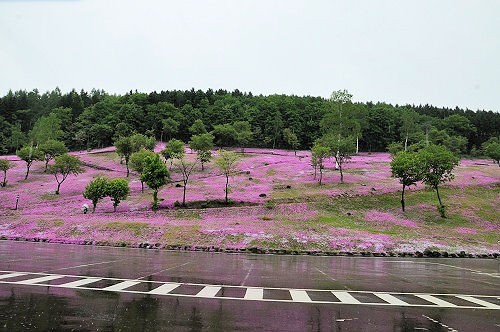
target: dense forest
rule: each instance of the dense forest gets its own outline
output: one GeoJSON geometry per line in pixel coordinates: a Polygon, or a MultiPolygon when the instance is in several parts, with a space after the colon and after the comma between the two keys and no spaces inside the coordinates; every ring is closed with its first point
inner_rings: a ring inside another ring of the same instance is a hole
{"type": "MultiPolygon", "coordinates": [[[[180,90],[145,93],[131,92],[124,95],[111,95],[102,90],[98,90],[63,93],[57,89],[43,93],[36,91],[10,91],[0,99],[0,154],[13,153],[26,144],[37,144],[52,138],[63,141],[70,150],[95,148],[112,145],[118,137],[138,133],[153,136],[158,140],[169,140],[173,138],[188,142],[193,132],[215,131],[216,143],[225,146],[238,145],[238,139],[223,135],[239,130],[251,131],[245,142],[246,146],[277,148],[292,148],[310,149],[314,141],[320,137],[328,120],[328,115],[335,106],[335,101],[321,97],[277,95],[266,96],[227,90],[180,90]],[[289,141],[290,132],[296,137],[295,145],[289,141]]],[[[359,139],[359,150],[364,151],[386,151],[389,144],[396,142],[411,144],[418,143],[424,139],[447,146],[452,150],[461,154],[477,154],[484,142],[500,136],[500,112],[440,108],[428,105],[394,105],[383,103],[349,103],[344,104],[344,113],[356,120],[355,136],[359,139]]]]}

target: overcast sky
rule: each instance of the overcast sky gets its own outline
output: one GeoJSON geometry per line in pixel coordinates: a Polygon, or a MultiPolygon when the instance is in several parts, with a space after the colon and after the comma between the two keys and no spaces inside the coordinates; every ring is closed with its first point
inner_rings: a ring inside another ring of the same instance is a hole
{"type": "Polygon", "coordinates": [[[38,88],[41,92],[59,86],[62,91],[98,88],[115,94],[137,89],[144,92],[174,89],[238,89],[256,94],[270,94],[279,93],[328,97],[333,90],[348,89],[357,101],[382,101],[401,104],[410,103],[500,111],[500,1],[404,1],[262,0],[244,1],[232,0],[196,1],[108,0],[0,0],[0,95],[10,90],[38,88]]]}

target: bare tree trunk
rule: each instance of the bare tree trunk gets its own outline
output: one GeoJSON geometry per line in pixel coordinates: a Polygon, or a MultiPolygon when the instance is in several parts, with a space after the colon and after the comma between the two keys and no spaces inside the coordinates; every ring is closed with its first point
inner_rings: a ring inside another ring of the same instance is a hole
{"type": "Polygon", "coordinates": [[[440,196],[438,186],[435,187],[436,191],[438,200],[440,206],[443,207],[443,206],[440,196]]]}
{"type": "Polygon", "coordinates": [[[228,183],[229,177],[230,176],[226,175],[226,180],[225,199],[226,205],[228,202],[228,183]]]}
{"type": "Polygon", "coordinates": [[[27,180],[29,174],[31,163],[28,163],[27,165],[27,169],[26,174],[24,180],[27,180]]]}
{"type": "Polygon", "coordinates": [[[182,206],[185,206],[186,194],[186,186],[187,182],[185,180],[183,188],[183,197],[182,206]]]}
{"type": "Polygon", "coordinates": [[[405,203],[404,199],[405,185],[403,184],[402,194],[401,197],[401,201],[402,211],[405,212],[405,203]]]}

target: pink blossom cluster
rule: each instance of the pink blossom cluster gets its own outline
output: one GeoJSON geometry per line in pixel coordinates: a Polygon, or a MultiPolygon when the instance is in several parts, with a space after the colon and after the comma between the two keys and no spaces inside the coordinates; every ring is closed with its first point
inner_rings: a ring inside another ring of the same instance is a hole
{"type": "MultiPolygon", "coordinates": [[[[190,244],[242,247],[269,242],[284,246],[293,242],[309,247],[337,250],[366,250],[381,251],[399,247],[403,240],[386,235],[322,225],[308,226],[308,221],[316,221],[321,212],[309,201],[317,195],[333,196],[344,195],[375,195],[402,190],[398,180],[390,176],[390,155],[385,153],[361,154],[354,156],[344,167],[345,184],[339,185],[340,175],[331,159],[327,161],[323,180],[325,185],[320,187],[314,180],[309,151],[298,151],[296,157],[294,151],[247,148],[238,164],[239,173],[230,176],[229,197],[236,202],[244,202],[249,205],[236,207],[178,210],[173,208],[175,201],[182,201],[183,187],[176,187],[182,177],[175,167],[171,170],[172,183],[163,187],[159,193],[161,209],[155,213],[150,210],[152,192],[147,187],[143,194],[138,176],[132,171],[129,180],[131,195],[119,205],[116,214],[109,198],[99,202],[95,214],[82,214],[82,204],[92,205],[81,195],[87,183],[100,173],[111,178],[126,176],[126,169],[112,147],[98,150],[73,152],[85,163],[85,173],[77,176],[70,175],[61,187],[61,195],[54,195],[56,184],[54,177],[43,172],[43,162],[34,162],[28,180],[24,180],[26,165],[15,156],[8,156],[15,166],[7,172],[8,187],[0,188],[0,236],[13,237],[36,237],[78,243],[84,241],[100,241],[138,243],[145,242],[164,243],[169,241],[175,232],[185,234],[181,241],[190,244]],[[287,197],[288,193],[294,193],[295,203],[264,204],[278,195],[287,197]],[[20,195],[18,210],[14,211],[16,195],[20,195]]],[[[191,176],[186,189],[187,202],[224,199],[225,178],[211,161],[202,172],[199,168],[191,176]]],[[[494,186],[500,182],[500,174],[494,171],[499,168],[488,161],[462,161],[456,172],[456,178],[449,184],[453,186],[494,186]]],[[[362,215],[365,220],[382,228],[392,224],[419,231],[423,226],[396,211],[381,211],[374,207],[362,215]]],[[[500,227],[497,221],[482,219],[471,209],[463,212],[466,218],[486,231],[498,231],[500,227]]],[[[475,235],[466,230],[459,227],[453,232],[464,235],[475,235]]],[[[185,157],[193,162],[197,155],[189,149],[185,157]]],[[[407,244],[419,249],[423,246],[417,242],[407,244]]],[[[154,150],[159,152],[165,145],[160,143],[154,150]]],[[[424,204],[415,208],[436,209],[424,204]]],[[[446,246],[446,242],[430,241],[434,244],[446,246]]],[[[424,187],[420,185],[409,190],[419,190],[424,187]]]]}

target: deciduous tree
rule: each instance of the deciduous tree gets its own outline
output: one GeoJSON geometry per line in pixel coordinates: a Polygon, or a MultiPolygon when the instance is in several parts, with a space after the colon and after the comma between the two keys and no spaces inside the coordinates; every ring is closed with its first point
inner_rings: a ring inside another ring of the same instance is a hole
{"type": "MultiPolygon", "coordinates": [[[[147,150],[143,148],[137,152],[133,153],[130,157],[130,164],[131,168],[139,174],[139,179],[144,169],[145,161],[146,157],[150,157],[155,155],[154,151],[147,150]]],[[[141,182],[141,192],[144,192],[144,181],[140,180],[141,182]]]]}
{"type": "Polygon", "coordinates": [[[5,187],[7,185],[7,181],[6,179],[8,170],[13,167],[12,163],[8,162],[10,161],[6,159],[0,159],[0,171],[3,171],[4,174],[2,183],[0,185],[1,187],[5,187]]]}
{"type": "Polygon", "coordinates": [[[106,196],[110,197],[113,203],[114,211],[115,213],[117,207],[121,201],[126,199],[130,191],[129,185],[127,179],[121,178],[113,178],[108,181],[106,189],[106,196]]]}
{"type": "Polygon", "coordinates": [[[497,140],[491,140],[484,145],[484,153],[496,163],[500,166],[500,142],[497,140]]]}
{"type": "Polygon", "coordinates": [[[185,206],[186,198],[186,192],[187,184],[189,180],[189,178],[196,165],[196,163],[187,161],[183,158],[181,158],[176,164],[175,168],[182,174],[183,188],[183,195],[182,206],[185,206]]]}
{"type": "Polygon", "coordinates": [[[44,156],[43,152],[37,148],[35,147],[30,146],[26,146],[22,148],[17,152],[17,156],[21,159],[26,162],[27,169],[25,177],[25,181],[27,179],[29,174],[30,168],[33,162],[35,161],[39,161],[43,160],[44,156]]]}
{"type": "Polygon", "coordinates": [[[174,158],[175,159],[181,159],[185,156],[185,151],[184,142],[181,141],[176,139],[172,139],[166,143],[165,149],[161,151],[161,153],[166,160],[170,160],[170,170],[172,167],[174,158]]]}
{"type": "Polygon", "coordinates": [[[337,135],[333,133],[331,134],[325,135],[322,139],[324,145],[329,147],[332,156],[335,160],[337,165],[340,172],[340,179],[343,184],[343,171],[344,165],[351,157],[355,153],[356,149],[354,137],[350,136],[344,137],[337,135]]]}
{"type": "Polygon", "coordinates": [[[157,211],[158,207],[158,196],[157,198],[158,191],[163,185],[167,184],[170,179],[170,174],[164,163],[160,159],[160,157],[157,153],[153,156],[149,156],[145,158],[144,168],[142,173],[140,177],[141,181],[144,181],[153,191],[153,200],[152,209],[157,211]]]}
{"type": "Polygon", "coordinates": [[[45,142],[39,145],[39,149],[43,152],[44,156],[45,164],[45,173],[47,170],[49,161],[53,159],[58,156],[59,156],[68,152],[68,150],[64,143],[60,141],[52,140],[54,139],[50,139],[45,142]]]}
{"type": "Polygon", "coordinates": [[[163,141],[163,134],[166,134],[168,137],[170,141],[174,135],[178,133],[180,123],[172,118],[169,117],[169,118],[162,120],[162,125],[161,141],[163,141]]]}
{"type": "Polygon", "coordinates": [[[446,147],[438,145],[430,144],[429,146],[419,151],[418,156],[422,164],[422,178],[424,183],[434,189],[436,192],[439,204],[438,210],[442,218],[446,218],[446,209],[442,202],[439,191],[439,185],[445,182],[450,181],[454,178],[452,171],[454,167],[458,165],[459,159],[449,150],[446,147]]]}
{"type": "Polygon", "coordinates": [[[237,167],[236,163],[239,159],[238,155],[234,152],[230,151],[220,150],[218,151],[219,157],[215,161],[218,168],[223,173],[226,178],[225,191],[225,199],[226,205],[228,202],[228,190],[229,177],[237,171],[237,167]]]}
{"type": "Polygon", "coordinates": [[[236,121],[233,125],[236,134],[235,138],[238,145],[241,149],[242,152],[244,152],[244,147],[249,144],[252,139],[253,134],[250,123],[247,121],[236,121]]]}
{"type": "Polygon", "coordinates": [[[201,162],[202,172],[204,169],[204,164],[210,161],[212,155],[210,150],[213,149],[214,145],[213,141],[214,139],[213,135],[209,133],[203,133],[205,134],[193,135],[191,138],[189,145],[191,149],[197,152],[197,159],[201,162]]]}
{"type": "Polygon", "coordinates": [[[102,176],[98,175],[98,176],[88,183],[85,189],[83,194],[84,198],[88,199],[92,201],[93,208],[92,213],[94,213],[97,205],[98,201],[107,196],[108,179],[102,176]]]}
{"type": "Polygon", "coordinates": [[[54,175],[57,183],[57,188],[55,192],[56,195],[59,195],[60,187],[61,185],[66,179],[70,174],[77,175],[83,173],[84,169],[82,168],[81,163],[78,157],[67,154],[62,154],[62,155],[55,157],[54,164],[49,166],[49,172],[54,175]]]}
{"type": "Polygon", "coordinates": [[[199,135],[207,133],[207,130],[202,120],[200,119],[196,119],[192,125],[190,126],[189,131],[192,135],[199,135]]]}
{"type": "Polygon", "coordinates": [[[392,176],[397,177],[402,185],[401,203],[402,211],[405,212],[405,203],[404,196],[406,187],[410,187],[412,185],[416,185],[417,182],[422,180],[422,164],[418,154],[414,152],[400,151],[394,155],[391,164],[392,176]]]}
{"type": "Polygon", "coordinates": [[[227,124],[219,125],[215,125],[213,130],[212,133],[215,138],[215,144],[219,147],[221,148],[225,146],[228,147],[233,145],[236,139],[237,135],[237,133],[234,127],[230,124],[225,123],[227,124]]]}
{"type": "Polygon", "coordinates": [[[299,142],[297,136],[292,129],[288,128],[285,128],[283,131],[283,136],[285,141],[289,148],[291,148],[294,152],[295,156],[296,155],[296,151],[299,145],[299,142]]]}
{"type": "Polygon", "coordinates": [[[315,168],[315,174],[318,167],[320,172],[319,185],[323,184],[322,183],[322,179],[324,166],[324,161],[330,156],[331,152],[330,148],[321,144],[320,142],[316,142],[314,146],[312,147],[311,151],[312,159],[312,163],[315,168]]]}

